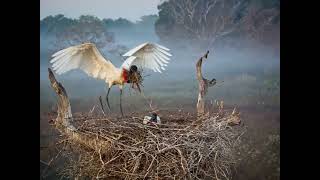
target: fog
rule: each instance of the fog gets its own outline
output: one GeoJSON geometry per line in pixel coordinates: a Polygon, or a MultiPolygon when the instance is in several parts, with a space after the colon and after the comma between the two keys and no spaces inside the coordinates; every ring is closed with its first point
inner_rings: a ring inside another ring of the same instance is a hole
{"type": "MultiPolygon", "coordinates": [[[[250,153],[244,155],[248,160],[242,163],[237,179],[260,179],[264,177],[278,177],[280,172],[279,149],[268,151],[269,145],[265,150],[257,144],[265,145],[273,134],[279,135],[280,121],[280,18],[279,0],[272,0],[250,1],[241,1],[247,9],[260,7],[255,2],[265,3],[260,11],[245,11],[249,12],[257,12],[250,17],[244,17],[246,24],[236,24],[235,32],[210,44],[210,32],[223,25],[211,23],[199,28],[197,24],[202,17],[204,5],[210,1],[201,0],[196,9],[194,18],[196,23],[178,23],[177,17],[183,18],[186,16],[175,16],[171,14],[170,9],[174,0],[169,0],[158,7],[159,13],[155,15],[148,15],[141,17],[141,21],[133,22],[121,18],[117,19],[100,19],[93,16],[81,16],[75,19],[61,15],[44,17],[40,22],[40,141],[40,145],[47,145],[54,144],[54,128],[49,128],[48,121],[51,117],[51,112],[56,112],[57,97],[50,85],[48,77],[48,68],[52,68],[49,62],[53,53],[64,48],[92,39],[104,57],[110,60],[116,67],[120,67],[125,59],[121,55],[130,49],[145,42],[157,43],[169,48],[172,56],[166,69],[162,74],[147,70],[143,70],[144,81],[141,94],[130,88],[130,84],[125,86],[122,102],[124,114],[131,112],[144,112],[149,110],[149,103],[151,98],[153,107],[163,110],[172,110],[181,109],[188,110],[180,112],[195,112],[198,94],[198,83],[196,77],[196,62],[208,49],[210,52],[208,58],[203,61],[202,68],[203,76],[207,79],[216,79],[218,83],[207,91],[207,103],[212,103],[216,100],[223,100],[226,106],[239,108],[243,121],[248,128],[246,135],[247,139],[244,144],[254,148],[254,152],[262,152],[256,157],[251,157],[250,153]],[[204,33],[199,35],[188,31],[183,25],[190,25],[191,30],[200,29],[204,33]],[[86,34],[79,41],[75,41],[74,34],[86,34]],[[274,157],[278,161],[270,162],[274,157]]],[[[100,107],[99,96],[105,98],[107,90],[105,82],[91,77],[80,70],[72,70],[64,74],[56,76],[57,80],[64,86],[70,99],[73,113],[80,112],[88,112],[95,107],[100,107]]],[[[113,86],[109,95],[109,99],[111,107],[111,115],[119,115],[119,90],[118,86],[113,86]]],[[[218,11],[211,9],[212,13],[204,16],[211,22],[216,22],[216,17],[227,16],[224,10],[218,11]]],[[[49,159],[55,155],[49,148],[41,151],[41,159],[49,159]]],[[[56,172],[49,172],[49,176],[56,180],[56,172]]],[[[229,9],[238,9],[226,4],[229,9]]],[[[96,112],[101,113],[100,108],[96,108],[96,112]]],[[[229,3],[234,1],[224,1],[229,3]]],[[[216,8],[221,9],[221,5],[216,8]]],[[[243,13],[240,8],[239,13],[243,13]]]]}
{"type": "MultiPolygon", "coordinates": [[[[208,99],[212,101],[217,100],[223,100],[226,105],[249,106],[270,106],[279,107],[280,103],[280,7],[278,0],[247,3],[243,1],[239,4],[231,2],[217,5],[216,9],[208,9],[209,14],[200,13],[205,10],[207,1],[203,1],[195,6],[193,19],[183,16],[185,9],[178,11],[171,11],[172,7],[179,8],[173,1],[167,1],[158,6],[158,15],[146,15],[141,17],[139,21],[133,22],[123,18],[113,19],[108,18],[102,19],[89,15],[84,15],[74,19],[63,15],[49,16],[40,21],[40,97],[43,110],[52,107],[55,101],[55,97],[49,85],[47,68],[50,67],[49,61],[53,53],[67,47],[89,41],[96,44],[100,52],[116,66],[120,67],[124,60],[121,55],[138,45],[145,42],[157,43],[169,48],[172,55],[170,62],[162,74],[152,72],[148,70],[143,71],[144,80],[143,87],[144,97],[126,86],[125,93],[124,106],[131,107],[135,104],[145,102],[145,97],[150,98],[160,107],[172,107],[189,105],[194,106],[197,96],[197,84],[195,66],[196,62],[208,50],[210,51],[208,59],[203,62],[203,73],[205,78],[210,79],[215,78],[218,83],[208,91],[208,99]],[[231,20],[226,22],[219,17],[224,17],[231,20]]],[[[73,70],[56,77],[64,84],[71,100],[77,102],[75,108],[80,104],[86,104],[83,108],[88,108],[97,103],[99,96],[106,96],[106,84],[102,81],[90,77],[80,70],[73,70]]],[[[111,104],[118,104],[119,91],[118,87],[114,86],[111,91],[110,98],[111,104]]],[[[145,107],[139,105],[140,109],[131,109],[137,111],[145,107]]]]}
{"type": "MultiPolygon", "coordinates": [[[[215,78],[219,84],[209,90],[208,96],[212,101],[216,99],[224,100],[226,104],[235,105],[266,105],[279,106],[280,102],[279,98],[280,88],[280,60],[278,56],[271,52],[271,49],[261,47],[255,48],[246,48],[222,47],[210,48],[209,58],[203,62],[203,73],[206,78],[210,79],[215,78]],[[267,80],[277,83],[272,87],[268,87],[267,80]]],[[[206,51],[205,47],[201,50],[194,48],[192,44],[187,44],[181,48],[177,48],[174,44],[162,43],[155,32],[154,27],[150,26],[143,29],[129,30],[126,28],[111,28],[108,30],[114,34],[115,42],[125,46],[130,49],[144,42],[153,42],[161,44],[169,48],[172,55],[170,62],[165,71],[161,74],[146,70],[144,73],[145,77],[143,90],[146,96],[157,100],[156,102],[160,107],[170,105],[175,106],[180,103],[187,102],[195,103],[197,95],[197,84],[195,72],[195,63],[206,51]]],[[[106,91],[105,83],[101,80],[97,80],[88,76],[80,70],[73,70],[57,77],[66,88],[71,99],[76,99],[90,101],[97,104],[97,100],[100,95],[105,95],[106,91]]],[[[41,102],[50,106],[55,101],[54,94],[49,85],[47,68],[50,66],[49,62],[51,54],[55,51],[50,50],[50,39],[55,38],[48,36],[42,36],[40,41],[41,45],[40,53],[41,57],[40,78],[41,102]]],[[[129,100],[132,105],[136,101],[143,101],[143,97],[127,87],[124,92],[128,100],[124,100],[127,105],[129,100]]],[[[102,51],[103,55],[119,68],[124,59],[119,55],[110,53],[106,51],[102,51]]],[[[114,86],[111,92],[110,97],[111,104],[117,104],[119,93],[118,87],[114,86]]]]}

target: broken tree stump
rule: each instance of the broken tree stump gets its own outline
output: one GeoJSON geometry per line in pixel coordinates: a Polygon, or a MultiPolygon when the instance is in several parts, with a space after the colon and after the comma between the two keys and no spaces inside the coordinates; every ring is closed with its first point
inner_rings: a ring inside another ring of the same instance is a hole
{"type": "MultiPolygon", "coordinates": [[[[71,106],[66,91],[62,85],[56,80],[52,72],[49,68],[49,77],[51,85],[58,97],[58,115],[53,124],[58,131],[62,134],[59,137],[64,144],[63,150],[66,151],[65,157],[69,159],[68,164],[61,173],[65,174],[70,177],[89,179],[163,179],[170,177],[180,177],[184,179],[202,179],[205,177],[215,177],[218,179],[231,176],[231,170],[235,157],[232,150],[239,141],[241,131],[231,131],[229,123],[238,121],[238,117],[235,111],[229,116],[225,116],[221,118],[217,115],[208,118],[204,118],[200,121],[186,121],[178,125],[174,122],[170,121],[159,125],[158,127],[143,125],[139,117],[125,117],[121,119],[108,117],[101,118],[97,117],[92,118],[73,116],[71,110],[71,106]]],[[[207,87],[215,81],[203,80],[207,87]]]]}
{"type": "Polygon", "coordinates": [[[56,119],[56,124],[59,124],[72,131],[76,131],[75,127],[71,124],[73,120],[71,109],[71,107],[68,96],[63,86],[58,82],[57,81],[51,69],[49,67],[48,69],[49,75],[49,79],[52,87],[58,96],[58,115],[56,119]]]}
{"type": "Polygon", "coordinates": [[[196,64],[197,79],[198,81],[199,91],[197,105],[197,110],[198,116],[201,116],[205,114],[205,96],[208,90],[208,88],[214,86],[216,83],[216,79],[213,78],[211,81],[203,77],[202,73],[202,69],[201,69],[203,58],[207,58],[209,53],[209,51],[207,51],[206,54],[199,59],[196,64]]]}
{"type": "Polygon", "coordinates": [[[57,81],[51,69],[49,68],[48,67],[49,77],[51,85],[58,97],[58,113],[57,117],[53,123],[58,131],[60,131],[61,135],[68,137],[68,139],[72,141],[82,145],[95,151],[99,151],[99,149],[108,147],[111,144],[107,141],[103,140],[95,135],[89,134],[85,132],[78,130],[73,124],[73,117],[72,115],[70,102],[67,94],[65,89],[62,85],[62,84],[57,81]]]}

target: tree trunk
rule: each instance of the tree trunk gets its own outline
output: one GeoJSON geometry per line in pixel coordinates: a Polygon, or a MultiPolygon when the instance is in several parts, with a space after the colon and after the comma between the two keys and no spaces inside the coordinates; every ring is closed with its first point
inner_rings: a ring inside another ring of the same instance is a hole
{"type": "Polygon", "coordinates": [[[111,146],[109,142],[99,138],[94,135],[89,134],[81,131],[74,127],[73,122],[73,118],[71,110],[71,107],[68,96],[65,89],[64,88],[61,83],[60,83],[56,80],[54,75],[50,68],[48,68],[49,73],[49,77],[51,84],[52,87],[58,96],[58,115],[54,123],[55,126],[58,131],[63,135],[67,136],[69,140],[73,140],[75,142],[83,145],[93,150],[97,151],[100,149],[99,148],[111,146]]]}
{"type": "Polygon", "coordinates": [[[49,67],[48,69],[49,73],[49,77],[52,88],[53,88],[58,96],[58,115],[55,123],[58,124],[62,125],[68,129],[69,130],[74,131],[77,129],[71,124],[73,120],[70,103],[66,92],[63,86],[58,82],[57,82],[53,73],[49,67]]]}
{"type": "Polygon", "coordinates": [[[216,80],[214,78],[210,81],[203,77],[202,75],[202,71],[201,67],[203,59],[208,57],[209,51],[207,51],[205,55],[199,59],[197,63],[196,64],[197,77],[199,89],[198,99],[197,104],[197,110],[198,116],[200,116],[204,115],[205,111],[205,96],[207,92],[208,88],[216,84],[216,80]]]}

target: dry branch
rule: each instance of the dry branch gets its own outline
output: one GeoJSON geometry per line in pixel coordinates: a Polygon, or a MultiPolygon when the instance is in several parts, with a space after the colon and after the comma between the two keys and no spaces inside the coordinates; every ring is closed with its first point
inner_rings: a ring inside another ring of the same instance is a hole
{"type": "Polygon", "coordinates": [[[55,77],[51,69],[50,68],[48,69],[49,75],[49,79],[52,87],[55,91],[58,96],[58,116],[56,120],[56,124],[60,124],[64,126],[68,129],[74,131],[75,129],[73,125],[71,123],[73,119],[71,110],[71,106],[66,92],[64,88],[60,83],[56,81],[55,77]]]}
{"type": "Polygon", "coordinates": [[[214,86],[216,83],[216,79],[213,78],[211,81],[203,77],[202,72],[202,67],[201,69],[203,58],[207,58],[209,51],[207,51],[205,55],[198,60],[196,64],[197,79],[198,81],[199,91],[197,105],[197,112],[199,116],[204,115],[205,111],[205,96],[208,90],[208,88],[214,86]]]}
{"type": "Polygon", "coordinates": [[[127,117],[119,119],[115,118],[80,116],[72,116],[71,112],[71,108],[66,91],[61,84],[57,82],[53,74],[49,68],[49,76],[51,84],[58,96],[58,115],[54,125],[61,133],[62,140],[68,145],[63,148],[66,151],[65,156],[69,159],[68,163],[61,173],[66,177],[81,179],[89,178],[90,179],[209,179],[229,179],[231,174],[231,166],[237,162],[234,156],[234,146],[239,142],[241,131],[230,127],[230,119],[240,119],[237,113],[229,113],[223,109],[209,117],[199,119],[195,116],[181,117],[182,115],[175,117],[169,111],[157,113],[162,115],[162,124],[155,126],[143,125],[141,120],[143,116],[135,114],[131,117],[127,117]],[[185,119],[182,121],[175,121],[174,119],[185,119]]]}

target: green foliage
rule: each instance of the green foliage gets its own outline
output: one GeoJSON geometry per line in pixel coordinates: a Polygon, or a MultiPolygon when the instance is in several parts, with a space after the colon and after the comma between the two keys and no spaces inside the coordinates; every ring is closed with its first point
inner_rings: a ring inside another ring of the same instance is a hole
{"type": "Polygon", "coordinates": [[[121,28],[126,27],[126,28],[134,26],[132,25],[134,24],[130,21],[126,19],[122,18],[119,18],[115,20],[109,19],[104,19],[102,20],[105,25],[107,28],[112,27],[116,27],[121,28]]]}
{"type": "Polygon", "coordinates": [[[147,26],[154,26],[155,22],[158,20],[158,16],[156,15],[144,15],[146,16],[142,16],[140,21],[137,22],[138,25],[147,26]]]}
{"type": "Polygon", "coordinates": [[[141,20],[138,21],[134,23],[124,18],[119,18],[114,20],[109,18],[108,19],[104,19],[102,20],[104,24],[107,28],[136,28],[140,26],[146,28],[153,28],[155,23],[158,18],[158,16],[156,15],[146,15],[141,17],[141,20]]]}
{"type": "Polygon", "coordinates": [[[40,29],[41,33],[40,36],[47,37],[55,37],[48,43],[54,47],[50,47],[55,51],[59,49],[64,48],[68,46],[86,42],[92,42],[96,44],[99,48],[103,48],[107,46],[113,44],[114,40],[113,34],[108,31],[103,22],[98,18],[94,16],[90,15],[83,15],[76,19],[68,18],[60,14],[55,16],[49,16],[40,21],[40,29]]]}
{"type": "Polygon", "coordinates": [[[169,2],[166,1],[158,6],[159,13],[159,17],[155,23],[155,28],[156,32],[160,38],[167,40],[166,39],[167,36],[168,38],[170,37],[165,34],[171,33],[170,32],[174,26],[175,25],[175,21],[173,17],[171,17],[170,12],[169,6],[169,2]]]}
{"type": "Polygon", "coordinates": [[[42,20],[40,22],[40,31],[44,33],[50,33],[54,34],[63,32],[65,28],[66,28],[74,24],[75,24],[76,21],[72,19],[68,18],[61,14],[57,14],[59,15],[52,16],[48,16],[42,20]]]}

